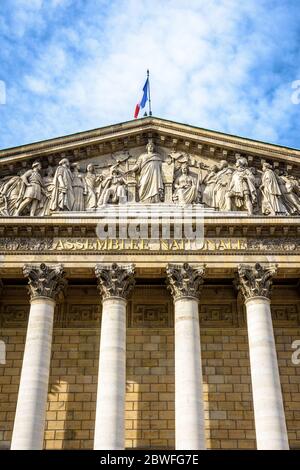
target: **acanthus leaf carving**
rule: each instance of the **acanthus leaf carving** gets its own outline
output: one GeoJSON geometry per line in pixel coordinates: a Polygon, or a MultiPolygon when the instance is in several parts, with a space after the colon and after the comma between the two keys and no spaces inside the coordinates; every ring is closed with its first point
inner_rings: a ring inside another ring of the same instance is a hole
{"type": "Polygon", "coordinates": [[[66,280],[64,278],[64,270],[63,265],[59,264],[53,265],[47,265],[43,263],[39,265],[34,265],[24,264],[23,271],[24,275],[28,280],[28,288],[31,300],[41,297],[45,297],[54,300],[56,300],[59,294],[63,292],[67,284],[66,280]]]}
{"type": "Polygon", "coordinates": [[[175,264],[168,264],[166,268],[167,280],[167,285],[172,295],[174,300],[177,300],[184,297],[191,297],[197,299],[199,298],[204,281],[205,265],[193,267],[187,263],[181,265],[175,264]]]}
{"type": "Polygon", "coordinates": [[[135,284],[134,276],[135,272],[135,268],[133,264],[123,265],[114,263],[111,265],[102,265],[98,264],[95,268],[95,273],[98,280],[98,287],[101,295],[104,300],[111,297],[116,297],[120,298],[127,299],[133,288],[135,284]]]}
{"type": "Polygon", "coordinates": [[[240,264],[238,267],[238,274],[235,281],[235,285],[241,292],[246,300],[256,297],[264,297],[269,299],[270,297],[273,280],[273,278],[277,271],[277,265],[270,265],[264,266],[258,263],[253,266],[245,264],[240,264]]]}

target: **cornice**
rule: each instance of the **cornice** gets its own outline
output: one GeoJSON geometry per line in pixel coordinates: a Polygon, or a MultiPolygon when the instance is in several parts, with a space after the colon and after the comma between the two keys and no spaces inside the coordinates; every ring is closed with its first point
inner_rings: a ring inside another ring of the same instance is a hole
{"type": "Polygon", "coordinates": [[[300,164],[300,150],[262,142],[196,127],[188,125],[153,117],[148,117],[140,119],[103,127],[98,129],[87,131],[12,148],[6,149],[0,151],[0,165],[12,163],[23,160],[42,157],[87,147],[93,145],[97,145],[119,139],[123,139],[140,134],[153,132],[179,139],[186,140],[188,144],[190,143],[211,145],[217,148],[222,147],[231,151],[239,151],[259,157],[263,157],[283,161],[287,163],[300,164]]]}
{"type": "MultiPolygon", "coordinates": [[[[257,240],[267,238],[274,238],[278,239],[287,238],[291,240],[300,238],[300,217],[280,217],[246,216],[242,217],[232,216],[220,216],[212,215],[204,217],[204,236],[207,238],[256,238],[257,240]]],[[[33,237],[38,237],[43,239],[59,237],[68,238],[73,237],[82,238],[86,237],[90,238],[97,237],[96,229],[99,223],[102,223],[103,219],[98,216],[77,216],[55,217],[0,217],[0,238],[33,237]]],[[[171,224],[171,234],[172,232],[172,222],[171,224]]]]}

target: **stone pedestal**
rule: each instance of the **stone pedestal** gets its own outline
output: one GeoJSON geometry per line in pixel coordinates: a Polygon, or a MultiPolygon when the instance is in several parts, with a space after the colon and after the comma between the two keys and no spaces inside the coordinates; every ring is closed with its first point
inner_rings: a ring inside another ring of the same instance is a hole
{"type": "Polygon", "coordinates": [[[203,281],[204,267],[192,268],[186,264],[182,266],[168,265],[167,270],[169,287],[174,298],[175,312],[175,412],[176,450],[198,450],[205,449],[205,430],[201,357],[200,336],[198,305],[198,299],[203,281]]]}
{"type": "Polygon", "coordinates": [[[246,265],[239,265],[239,286],[244,295],[247,314],[247,321],[253,400],[257,446],[258,450],[283,450],[289,448],[279,373],[270,306],[270,293],[272,282],[272,277],[276,271],[276,266],[264,267],[258,264],[253,267],[246,265]]]}
{"type": "Polygon", "coordinates": [[[55,300],[56,295],[64,286],[62,278],[63,270],[62,266],[50,266],[41,265],[41,267],[29,266],[24,266],[24,273],[28,277],[31,296],[31,305],[21,375],[11,446],[11,450],[42,450],[43,444],[50,364],[55,300]]]}
{"type": "Polygon", "coordinates": [[[134,265],[124,266],[113,265],[108,267],[98,265],[95,270],[99,283],[99,287],[102,297],[102,314],[98,382],[94,446],[94,450],[124,450],[125,416],[126,369],[126,299],[134,284],[134,265]]]}

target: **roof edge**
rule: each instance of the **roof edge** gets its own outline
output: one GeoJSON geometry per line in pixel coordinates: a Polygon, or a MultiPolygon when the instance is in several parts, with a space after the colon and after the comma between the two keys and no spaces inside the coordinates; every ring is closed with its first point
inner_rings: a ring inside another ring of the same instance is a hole
{"type": "Polygon", "coordinates": [[[79,142],[89,138],[113,135],[115,132],[136,129],[137,131],[149,126],[161,123],[165,125],[168,124],[171,126],[179,126],[186,130],[190,129],[190,130],[207,133],[210,137],[226,137],[226,139],[236,139],[242,143],[258,144],[270,148],[281,150],[287,153],[299,153],[300,157],[300,149],[267,142],[233,134],[229,134],[224,132],[198,127],[197,126],[170,120],[153,116],[149,116],[133,120],[126,121],[97,128],[57,137],[13,147],[0,150],[0,158],[18,155],[18,154],[41,150],[47,150],[56,145],[79,142]]]}

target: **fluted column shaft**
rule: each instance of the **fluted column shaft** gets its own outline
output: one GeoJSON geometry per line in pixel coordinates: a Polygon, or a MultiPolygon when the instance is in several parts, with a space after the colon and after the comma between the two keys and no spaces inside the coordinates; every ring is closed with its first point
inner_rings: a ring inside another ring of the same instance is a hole
{"type": "Polygon", "coordinates": [[[201,355],[198,304],[198,299],[203,281],[204,267],[198,268],[192,268],[188,264],[183,265],[168,265],[167,270],[169,287],[174,298],[175,316],[175,416],[176,450],[196,450],[205,449],[205,428],[203,398],[203,389],[201,355]]]}
{"type": "Polygon", "coordinates": [[[125,404],[126,382],[126,312],[127,298],[134,284],[134,270],[133,265],[121,266],[115,264],[110,267],[97,265],[96,272],[99,283],[99,287],[102,297],[102,313],[98,378],[94,446],[94,450],[123,450],[125,443],[125,404]]]}
{"type": "Polygon", "coordinates": [[[24,273],[29,279],[29,285],[31,297],[31,303],[20,382],[11,446],[11,450],[41,450],[43,446],[46,410],[50,364],[55,303],[55,298],[59,291],[64,287],[62,266],[50,266],[41,265],[41,267],[29,266],[24,266],[24,273]]]}
{"type": "Polygon", "coordinates": [[[284,450],[289,448],[288,439],[282,395],[272,320],[269,296],[272,282],[272,277],[276,271],[276,266],[263,267],[258,264],[254,267],[243,265],[239,266],[240,283],[241,289],[244,295],[247,314],[247,322],[252,388],[257,446],[258,450],[284,450]]]}

